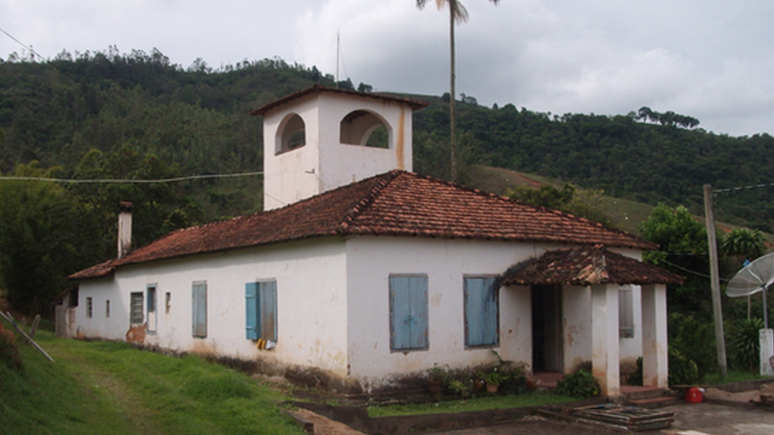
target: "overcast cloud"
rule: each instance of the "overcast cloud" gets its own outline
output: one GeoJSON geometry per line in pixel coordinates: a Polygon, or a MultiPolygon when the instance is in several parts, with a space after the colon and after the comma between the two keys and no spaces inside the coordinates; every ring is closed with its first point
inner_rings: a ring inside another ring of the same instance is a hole
{"type": "MultiPolygon", "coordinates": [[[[476,98],[483,105],[512,103],[518,107],[561,115],[567,113],[625,114],[645,106],[662,112],[670,110],[698,118],[707,131],[747,136],[762,132],[774,133],[774,1],[763,0],[503,0],[496,6],[486,0],[463,0],[471,19],[457,28],[457,91],[476,98]]],[[[448,90],[448,11],[438,12],[432,1],[425,10],[417,10],[412,0],[0,0],[0,27],[48,59],[63,51],[102,51],[115,44],[121,52],[158,49],[184,68],[200,57],[213,67],[278,56],[289,62],[316,66],[325,73],[336,74],[336,32],[340,33],[341,48],[340,77],[372,85],[377,90],[440,95],[448,90]]],[[[0,33],[0,57],[6,59],[11,52],[25,53],[25,47],[0,33]]]]}

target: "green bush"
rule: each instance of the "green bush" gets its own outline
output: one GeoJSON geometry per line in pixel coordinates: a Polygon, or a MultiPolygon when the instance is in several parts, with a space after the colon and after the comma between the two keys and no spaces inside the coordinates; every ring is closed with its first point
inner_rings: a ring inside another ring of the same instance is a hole
{"type": "Polygon", "coordinates": [[[494,371],[498,373],[500,378],[498,391],[505,394],[521,394],[529,391],[532,389],[529,384],[526,370],[527,366],[524,362],[516,362],[508,360],[503,360],[497,351],[492,350],[493,355],[496,357],[497,361],[494,371]]]}
{"type": "Polygon", "coordinates": [[[2,324],[0,324],[0,362],[4,363],[13,368],[17,369],[21,369],[22,363],[21,355],[17,346],[14,334],[9,330],[3,328],[2,324]]]}
{"type": "Polygon", "coordinates": [[[643,358],[638,356],[636,363],[637,369],[628,376],[626,382],[627,385],[636,386],[643,386],[643,358]]]}
{"type": "MultiPolygon", "coordinates": [[[[669,348],[677,350],[681,356],[692,360],[697,369],[698,380],[702,379],[706,374],[715,372],[717,368],[716,346],[712,320],[704,320],[697,315],[688,315],[677,313],[671,313],[668,320],[669,342],[669,348]]],[[[669,368],[671,373],[673,368],[670,362],[669,368]]]]}
{"type": "Polygon", "coordinates": [[[757,372],[759,368],[760,352],[760,345],[759,330],[764,328],[764,323],[762,319],[758,318],[744,319],[737,328],[733,335],[731,347],[732,349],[732,360],[736,368],[753,372],[757,372]]]}
{"type": "Polygon", "coordinates": [[[582,369],[574,374],[563,377],[557,384],[557,388],[555,389],[555,393],[561,395],[577,398],[588,398],[600,395],[601,389],[597,381],[589,371],[582,369]]]}
{"type": "Polygon", "coordinates": [[[670,346],[669,351],[669,385],[691,385],[696,383],[700,380],[698,367],[695,361],[685,356],[676,348],[670,346]]]}

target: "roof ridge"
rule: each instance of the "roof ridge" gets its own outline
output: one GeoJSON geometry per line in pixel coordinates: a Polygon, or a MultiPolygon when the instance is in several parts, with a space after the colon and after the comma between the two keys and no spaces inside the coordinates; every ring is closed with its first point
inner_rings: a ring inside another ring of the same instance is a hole
{"type": "Polygon", "coordinates": [[[366,210],[381,193],[383,189],[402,174],[410,174],[409,172],[401,170],[392,170],[384,174],[381,174],[370,178],[380,178],[380,180],[345,214],[336,231],[338,233],[345,233],[350,225],[362,212],[366,210]]]}

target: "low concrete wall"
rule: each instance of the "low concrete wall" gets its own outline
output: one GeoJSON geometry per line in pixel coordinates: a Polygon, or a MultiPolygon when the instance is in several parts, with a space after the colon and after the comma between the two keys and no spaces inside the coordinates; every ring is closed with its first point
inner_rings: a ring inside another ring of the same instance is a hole
{"type": "Polygon", "coordinates": [[[386,417],[369,417],[366,407],[358,406],[334,406],[301,402],[292,402],[295,406],[306,409],[331,419],[342,423],[359,431],[372,435],[387,435],[436,430],[440,430],[487,426],[508,421],[517,420],[536,413],[539,407],[530,407],[472,412],[386,417]]]}

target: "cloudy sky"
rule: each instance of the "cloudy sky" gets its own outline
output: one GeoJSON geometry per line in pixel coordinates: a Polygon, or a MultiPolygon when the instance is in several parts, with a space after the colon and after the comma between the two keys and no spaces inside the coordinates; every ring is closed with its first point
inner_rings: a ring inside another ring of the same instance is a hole
{"type": "MultiPolygon", "coordinates": [[[[751,135],[762,132],[774,133],[774,0],[501,0],[497,6],[485,0],[463,0],[471,19],[457,28],[457,90],[486,105],[511,103],[531,110],[559,114],[570,113],[625,114],[645,106],[661,112],[670,110],[697,118],[705,130],[734,135],[751,135]]],[[[121,52],[158,49],[184,68],[200,57],[213,68],[238,62],[276,57],[336,74],[336,33],[340,33],[340,76],[372,85],[375,90],[440,95],[448,90],[448,11],[439,12],[432,1],[425,10],[418,10],[411,0],[0,0],[0,28],[48,59],[60,52],[102,51],[115,44],[121,52]]],[[[6,59],[11,52],[26,53],[25,47],[0,32],[0,58],[6,59]]]]}

